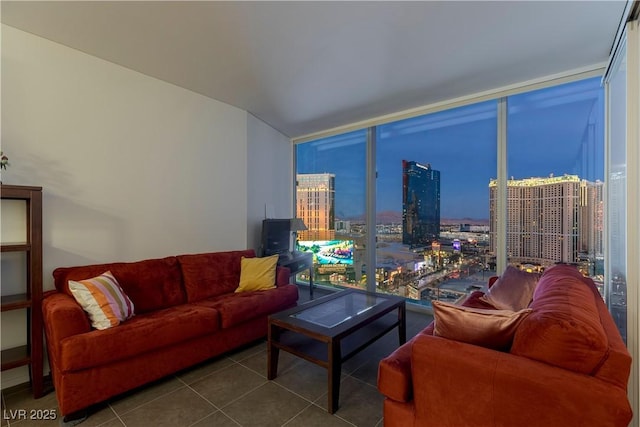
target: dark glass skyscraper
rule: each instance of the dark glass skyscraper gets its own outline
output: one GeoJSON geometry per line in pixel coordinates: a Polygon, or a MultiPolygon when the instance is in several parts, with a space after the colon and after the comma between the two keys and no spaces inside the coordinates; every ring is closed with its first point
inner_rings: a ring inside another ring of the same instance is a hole
{"type": "Polygon", "coordinates": [[[403,172],[403,243],[412,246],[428,245],[435,240],[439,240],[440,220],[440,172],[431,168],[431,164],[423,165],[416,162],[402,160],[403,172]]]}

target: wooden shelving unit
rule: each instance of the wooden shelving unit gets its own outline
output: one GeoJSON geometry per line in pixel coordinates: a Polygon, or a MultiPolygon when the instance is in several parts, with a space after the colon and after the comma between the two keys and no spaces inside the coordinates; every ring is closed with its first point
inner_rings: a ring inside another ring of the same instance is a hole
{"type": "Polygon", "coordinates": [[[41,308],[42,292],[42,187],[36,187],[9,185],[0,185],[0,195],[2,200],[20,200],[26,203],[26,231],[25,242],[11,243],[1,243],[1,252],[24,252],[26,256],[26,273],[27,283],[23,293],[8,295],[1,295],[0,299],[2,312],[21,309],[26,309],[27,315],[27,331],[29,336],[27,345],[1,350],[1,371],[29,365],[31,383],[34,397],[39,399],[43,394],[44,385],[43,376],[43,325],[41,308]]]}

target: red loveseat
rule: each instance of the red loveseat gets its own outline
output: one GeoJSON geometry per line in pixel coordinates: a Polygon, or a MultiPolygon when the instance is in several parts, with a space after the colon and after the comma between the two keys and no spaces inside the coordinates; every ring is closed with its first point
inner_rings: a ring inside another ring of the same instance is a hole
{"type": "MultiPolygon", "coordinates": [[[[505,426],[549,427],[554,426],[627,426],[631,420],[632,414],[627,395],[627,386],[631,364],[631,357],[594,283],[569,265],[557,265],[545,271],[537,284],[529,307],[533,311],[517,326],[510,351],[500,351],[433,335],[434,322],[379,363],[378,389],[384,396],[384,423],[385,427],[434,426],[440,427],[505,426]]],[[[488,309],[493,308],[479,298],[484,294],[476,290],[464,301],[463,306],[488,309]]]]}
{"type": "Polygon", "coordinates": [[[268,315],[295,305],[298,298],[297,286],[289,283],[289,269],[277,267],[276,288],[268,290],[234,293],[239,283],[242,257],[255,257],[254,250],[247,250],[177,256],[126,263],[116,263],[56,269],[53,273],[56,289],[45,297],[42,305],[50,366],[61,415],[75,414],[91,405],[266,336],[268,315]],[[102,330],[92,329],[88,316],[72,296],[68,284],[69,280],[83,280],[100,275],[106,271],[111,271],[135,306],[135,316],[117,326],[102,330]]]}

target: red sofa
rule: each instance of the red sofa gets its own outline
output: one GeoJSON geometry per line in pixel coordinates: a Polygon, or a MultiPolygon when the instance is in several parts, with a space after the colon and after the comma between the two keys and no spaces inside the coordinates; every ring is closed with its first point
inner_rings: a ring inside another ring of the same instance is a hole
{"type": "MultiPolygon", "coordinates": [[[[558,265],[545,271],[535,287],[530,314],[517,326],[510,351],[498,351],[433,335],[434,323],[380,362],[378,376],[378,389],[384,396],[384,423],[385,427],[432,426],[442,427],[477,426],[564,426],[627,426],[633,417],[627,395],[627,384],[630,373],[631,358],[611,317],[593,282],[579,273],[574,266],[558,265]]],[[[479,298],[484,294],[476,290],[464,301],[463,306],[488,309],[492,307],[479,298]]]]}
{"type": "Polygon", "coordinates": [[[127,263],[116,263],[56,269],[53,273],[56,290],[45,296],[42,307],[50,366],[61,415],[73,414],[96,403],[266,336],[268,315],[295,305],[298,298],[297,286],[290,284],[288,269],[277,267],[276,288],[268,290],[234,293],[239,283],[242,257],[255,257],[254,250],[246,250],[178,256],[127,263]],[[92,329],[87,315],[71,295],[68,285],[68,280],[83,280],[97,276],[110,270],[134,304],[136,315],[117,326],[103,330],[92,329]]]}

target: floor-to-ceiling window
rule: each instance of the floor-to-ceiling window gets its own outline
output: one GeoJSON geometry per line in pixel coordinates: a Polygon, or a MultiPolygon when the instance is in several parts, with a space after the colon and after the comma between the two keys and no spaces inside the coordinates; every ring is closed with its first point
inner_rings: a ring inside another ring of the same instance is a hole
{"type": "MultiPolygon", "coordinates": [[[[308,230],[297,232],[297,250],[312,252],[314,260],[314,283],[333,286],[365,287],[366,237],[365,205],[366,201],[366,160],[367,136],[366,130],[362,130],[321,139],[296,145],[296,216],[305,223],[308,230]]],[[[297,278],[303,281],[307,278],[302,275],[297,278]]]]}
{"type": "Polygon", "coordinates": [[[432,299],[458,301],[475,289],[484,289],[490,275],[501,274],[500,267],[511,264],[525,270],[540,271],[558,262],[573,263],[602,285],[604,269],[603,231],[604,227],[604,93],[599,77],[592,77],[513,94],[395,121],[377,124],[367,129],[297,144],[297,216],[303,218],[310,230],[299,246],[316,254],[316,275],[321,283],[367,287],[371,290],[396,294],[428,305],[432,299]],[[329,206],[310,199],[314,190],[307,190],[305,179],[332,179],[334,196],[329,206]],[[375,212],[369,213],[370,223],[365,222],[366,193],[375,194],[375,212]],[[375,169],[374,192],[365,185],[367,168],[375,169]],[[331,221],[319,223],[312,216],[332,211],[331,221]],[[366,246],[368,233],[375,235],[375,257],[366,246]],[[319,230],[327,229],[327,235],[311,235],[313,230],[319,230]],[[366,162],[371,151],[376,162],[366,162]]]}
{"type": "Polygon", "coordinates": [[[631,425],[638,425],[638,414],[640,402],[639,370],[637,361],[640,354],[640,317],[637,310],[640,305],[640,197],[638,190],[640,182],[640,26],[637,20],[626,23],[620,34],[619,42],[615,47],[605,78],[607,93],[607,159],[606,163],[607,183],[607,248],[606,295],[609,308],[618,327],[625,339],[633,360],[629,386],[629,398],[635,415],[631,425]]]}
{"type": "Polygon", "coordinates": [[[487,101],[377,126],[376,144],[377,177],[376,228],[376,287],[378,291],[401,295],[416,301],[445,300],[454,301],[469,293],[471,289],[481,289],[489,275],[494,274],[495,262],[489,251],[489,181],[496,176],[496,101],[487,101]]]}
{"type": "MultiPolygon", "coordinates": [[[[600,77],[587,79],[514,95],[507,98],[507,226],[506,243],[508,264],[527,270],[541,271],[557,262],[576,264],[583,274],[593,277],[602,292],[604,273],[604,94],[600,77]]],[[[492,250],[496,240],[492,232],[492,250]]]]}
{"type": "Polygon", "coordinates": [[[608,116],[609,120],[608,133],[608,196],[607,200],[608,212],[607,218],[609,255],[608,260],[608,297],[610,310],[623,337],[626,341],[627,323],[627,242],[626,235],[627,200],[626,121],[626,94],[627,90],[626,81],[626,48],[624,40],[621,46],[621,55],[616,59],[613,70],[608,81],[608,116]]]}

